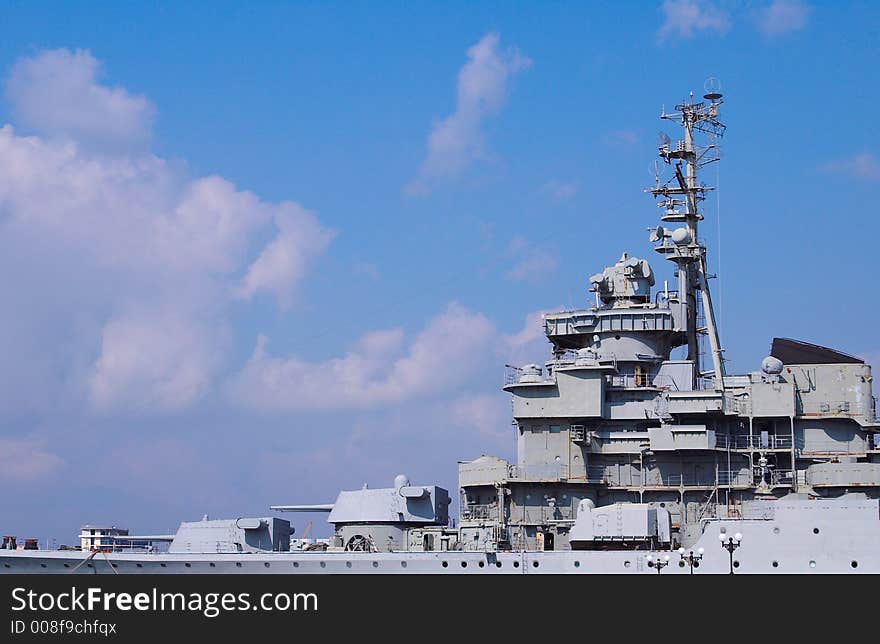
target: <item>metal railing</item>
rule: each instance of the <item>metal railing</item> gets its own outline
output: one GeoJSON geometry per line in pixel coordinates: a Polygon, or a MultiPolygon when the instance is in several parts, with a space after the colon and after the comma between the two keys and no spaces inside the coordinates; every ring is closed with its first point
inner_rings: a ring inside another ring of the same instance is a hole
{"type": "Polygon", "coordinates": [[[677,390],[676,384],[673,378],[668,374],[657,374],[652,376],[646,372],[641,373],[629,372],[621,372],[612,374],[606,376],[606,382],[610,387],[621,388],[656,388],[668,390],[677,390]]]}
{"type": "Polygon", "coordinates": [[[757,435],[736,435],[716,434],[716,447],[722,449],[745,450],[790,450],[792,445],[791,436],[775,435],[769,435],[765,436],[757,435]]]}
{"type": "Polygon", "coordinates": [[[604,478],[606,483],[611,486],[637,488],[671,488],[692,487],[709,488],[715,486],[730,486],[747,487],[753,484],[753,477],[750,473],[739,470],[735,471],[729,471],[723,470],[711,475],[683,474],[666,474],[653,470],[648,470],[642,478],[637,471],[629,475],[607,472],[604,478]]]}

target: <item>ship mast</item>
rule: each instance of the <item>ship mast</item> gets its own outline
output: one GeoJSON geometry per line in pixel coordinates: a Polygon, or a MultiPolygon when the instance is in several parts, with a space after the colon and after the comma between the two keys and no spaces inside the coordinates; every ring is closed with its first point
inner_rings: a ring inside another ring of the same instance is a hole
{"type": "Polygon", "coordinates": [[[682,127],[684,137],[673,146],[668,136],[662,134],[659,143],[659,156],[668,165],[674,165],[674,177],[661,184],[659,171],[653,188],[647,190],[662,200],[657,205],[665,210],[661,221],[683,223],[682,227],[670,232],[660,226],[652,236],[652,240],[661,242],[655,249],[676,264],[678,276],[678,298],[686,307],[687,359],[694,362],[694,388],[700,378],[711,376],[716,390],[723,390],[723,356],[708,283],[706,248],[702,243],[698,233],[698,224],[703,218],[699,207],[711,187],[698,182],[697,169],[720,159],[718,143],[726,128],[718,119],[718,108],[723,102],[722,95],[711,88],[704,96],[705,102],[694,102],[693,91],[687,100],[668,113],[663,109],[660,118],[678,123],[682,127]],[[699,346],[700,334],[708,336],[712,357],[713,370],[703,371],[699,346]],[[705,317],[705,327],[698,327],[698,297],[705,317]],[[705,134],[706,142],[701,145],[696,142],[695,133],[705,134]]]}

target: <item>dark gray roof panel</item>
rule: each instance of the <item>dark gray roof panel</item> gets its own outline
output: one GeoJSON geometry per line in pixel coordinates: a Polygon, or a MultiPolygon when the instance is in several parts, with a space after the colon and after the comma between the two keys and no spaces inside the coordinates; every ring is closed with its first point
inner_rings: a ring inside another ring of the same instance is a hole
{"type": "Polygon", "coordinates": [[[786,338],[773,338],[770,355],[780,360],[785,364],[864,364],[864,360],[836,350],[805,342],[786,338]]]}

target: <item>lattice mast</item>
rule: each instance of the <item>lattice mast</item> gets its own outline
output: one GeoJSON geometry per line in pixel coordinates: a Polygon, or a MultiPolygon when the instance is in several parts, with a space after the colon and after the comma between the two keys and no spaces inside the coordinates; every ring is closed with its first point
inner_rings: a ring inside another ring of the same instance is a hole
{"type": "Polygon", "coordinates": [[[659,165],[654,187],[647,190],[660,199],[658,206],[664,209],[662,222],[676,222],[684,225],[671,231],[660,225],[652,234],[652,241],[660,243],[655,249],[677,264],[679,301],[686,303],[688,360],[694,361],[694,388],[699,378],[711,376],[716,389],[723,389],[723,356],[709,288],[706,255],[707,251],[698,234],[698,224],[703,218],[699,205],[705,200],[707,191],[715,189],[698,182],[698,169],[720,159],[718,143],[726,128],[718,119],[718,108],[723,103],[722,94],[710,90],[704,97],[706,102],[694,102],[692,92],[686,102],[676,105],[672,114],[662,110],[661,119],[673,121],[682,126],[684,138],[672,146],[668,136],[661,134],[659,142],[659,155],[666,165],[673,165],[675,176],[661,183],[659,165]],[[708,336],[712,358],[712,369],[704,372],[699,349],[701,333],[708,336]],[[705,317],[705,327],[698,327],[698,297],[705,317]],[[705,134],[705,144],[695,142],[695,132],[705,134]]]}

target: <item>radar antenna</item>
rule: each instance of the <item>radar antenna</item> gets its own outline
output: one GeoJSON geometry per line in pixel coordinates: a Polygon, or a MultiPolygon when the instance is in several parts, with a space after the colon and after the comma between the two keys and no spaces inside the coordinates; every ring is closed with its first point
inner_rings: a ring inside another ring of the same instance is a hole
{"type": "Polygon", "coordinates": [[[669,114],[663,107],[660,118],[677,123],[682,127],[684,138],[673,144],[667,135],[658,136],[658,156],[668,165],[673,166],[674,175],[664,183],[657,180],[655,186],[646,190],[659,199],[658,206],[664,210],[662,221],[684,224],[668,237],[654,234],[652,241],[660,243],[655,249],[677,265],[679,301],[686,307],[688,359],[694,362],[694,387],[698,384],[697,379],[711,375],[716,390],[723,390],[723,356],[708,283],[706,249],[698,234],[698,224],[703,218],[699,205],[713,188],[698,182],[697,174],[699,169],[720,159],[720,140],[727,126],[718,120],[718,110],[723,101],[718,80],[712,76],[706,80],[704,101],[695,102],[693,92],[669,114]],[[701,333],[708,336],[712,354],[713,368],[710,372],[702,370],[699,342],[701,333]],[[697,328],[698,296],[705,316],[706,327],[697,328]],[[699,145],[694,137],[700,133],[705,141],[699,145]]]}

